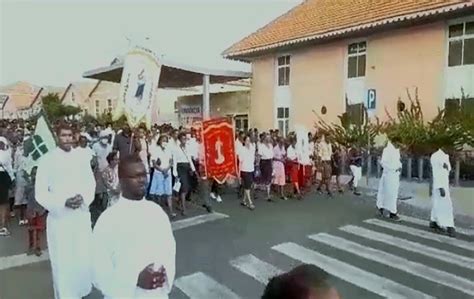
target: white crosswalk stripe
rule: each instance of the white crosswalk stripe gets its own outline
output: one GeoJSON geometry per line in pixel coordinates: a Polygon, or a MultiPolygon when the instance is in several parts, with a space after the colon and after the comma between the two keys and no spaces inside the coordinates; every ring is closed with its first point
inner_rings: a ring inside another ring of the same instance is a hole
{"type": "Polygon", "coordinates": [[[209,299],[213,298],[238,299],[241,298],[231,290],[225,286],[219,283],[210,277],[205,274],[201,272],[199,272],[186,276],[180,278],[175,281],[175,286],[177,287],[190,298],[195,299],[209,299]]]}
{"type": "Polygon", "coordinates": [[[205,214],[173,222],[171,223],[173,231],[175,231],[189,227],[209,222],[215,221],[221,219],[228,218],[229,216],[224,214],[218,213],[212,213],[208,214],[205,214]]]}
{"type": "Polygon", "coordinates": [[[233,267],[246,274],[250,276],[259,282],[263,284],[267,284],[270,278],[283,273],[283,271],[268,263],[263,261],[252,255],[246,255],[237,258],[229,262],[233,267]]]}
{"type": "Polygon", "coordinates": [[[381,233],[361,227],[352,225],[349,225],[339,228],[340,230],[371,240],[380,242],[422,255],[445,262],[469,269],[474,270],[474,259],[456,254],[443,250],[424,245],[419,243],[396,237],[387,234],[381,233]]]}
{"type": "Polygon", "coordinates": [[[405,286],[396,282],[366,271],[328,256],[322,254],[316,251],[311,250],[294,243],[282,243],[271,248],[290,257],[291,258],[306,263],[314,264],[331,274],[339,278],[369,291],[387,298],[435,298],[431,296],[405,286]]]}
{"type": "Polygon", "coordinates": [[[330,246],[353,254],[388,266],[423,278],[451,288],[456,289],[469,295],[474,296],[474,283],[468,280],[450,273],[435,269],[422,264],[375,249],[361,245],[351,241],[324,233],[308,236],[314,240],[330,246]]]}
{"type": "MultiPolygon", "coordinates": [[[[421,219],[403,215],[399,215],[400,219],[406,222],[407,222],[423,226],[429,226],[429,222],[430,221],[421,219]]],[[[474,236],[474,229],[468,229],[464,228],[456,227],[456,232],[462,234],[469,236],[474,236]]]]}
{"type": "Polygon", "coordinates": [[[38,257],[34,255],[29,256],[25,254],[22,254],[4,257],[0,257],[0,271],[5,270],[11,268],[18,267],[26,265],[40,262],[45,261],[49,259],[49,255],[48,252],[44,252],[42,256],[38,257]]]}
{"type": "Polygon", "coordinates": [[[437,234],[403,225],[377,219],[371,219],[363,221],[364,222],[392,230],[405,233],[411,235],[422,238],[436,241],[444,243],[471,251],[474,251],[474,243],[469,242],[462,240],[457,239],[442,235],[437,234]]]}

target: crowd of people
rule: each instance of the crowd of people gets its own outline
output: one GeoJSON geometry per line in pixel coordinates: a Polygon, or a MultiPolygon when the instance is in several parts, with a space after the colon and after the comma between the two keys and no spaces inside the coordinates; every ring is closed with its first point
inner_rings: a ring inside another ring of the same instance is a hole
{"type": "MultiPolygon", "coordinates": [[[[188,205],[200,202],[208,212],[212,212],[212,201],[223,202],[222,187],[215,179],[206,178],[203,170],[205,154],[198,132],[192,129],[153,126],[150,131],[142,126],[133,130],[126,126],[119,129],[109,126],[77,127],[65,122],[55,123],[54,130],[59,145],[49,151],[29,173],[24,167],[26,158],[24,146],[34,131],[32,124],[2,122],[0,138],[0,236],[10,236],[8,225],[11,213],[17,213],[19,224],[28,226],[28,254],[41,255],[42,235],[47,227],[47,240],[53,275],[55,298],[77,298],[88,295],[93,282],[106,297],[115,298],[126,295],[131,298],[151,292],[159,298],[167,298],[174,278],[176,246],[170,222],[178,210],[184,217],[188,205]],[[200,190],[203,185],[209,186],[210,192],[204,195],[200,190]],[[161,236],[150,241],[149,234],[161,236]]],[[[235,140],[236,162],[239,174],[237,194],[244,209],[255,210],[255,190],[261,189],[267,202],[292,198],[302,201],[304,193],[314,186],[319,193],[331,197],[334,191],[345,192],[339,180],[347,160],[352,176],[349,187],[355,195],[360,195],[358,186],[362,173],[362,151],[357,148],[347,149],[331,142],[331,136],[295,133],[283,137],[277,129],[263,132],[253,129],[246,132],[237,132],[235,140]],[[332,186],[333,176],[336,184],[332,186]]],[[[449,236],[454,236],[454,225],[449,190],[449,158],[441,149],[431,157],[433,172],[433,205],[430,226],[437,231],[447,227],[449,236]]],[[[395,138],[388,142],[381,159],[383,170],[376,204],[379,215],[399,222],[397,203],[401,166],[398,142],[395,138]]],[[[267,291],[272,293],[272,286],[280,280],[273,280],[267,291]]]]}

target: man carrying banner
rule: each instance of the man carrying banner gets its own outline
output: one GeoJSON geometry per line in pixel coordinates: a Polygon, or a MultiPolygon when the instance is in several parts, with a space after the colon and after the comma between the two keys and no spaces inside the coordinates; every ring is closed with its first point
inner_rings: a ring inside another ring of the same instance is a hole
{"type": "Polygon", "coordinates": [[[58,125],[57,132],[59,146],[51,151],[40,160],[35,183],[35,193],[37,202],[48,210],[47,223],[47,239],[53,277],[53,282],[55,299],[76,299],[84,297],[90,293],[92,285],[91,262],[90,250],[92,233],[89,206],[94,199],[95,181],[91,166],[82,159],[81,153],[72,148],[73,136],[72,129],[65,123],[58,125]]]}

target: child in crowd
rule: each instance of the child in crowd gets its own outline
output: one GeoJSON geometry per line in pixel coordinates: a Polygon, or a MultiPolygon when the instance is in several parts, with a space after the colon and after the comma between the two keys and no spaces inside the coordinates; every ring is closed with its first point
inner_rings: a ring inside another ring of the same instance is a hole
{"type": "Polygon", "coordinates": [[[28,233],[28,248],[27,255],[33,255],[40,256],[42,255],[41,244],[42,236],[44,232],[46,227],[45,223],[46,217],[46,210],[36,201],[35,196],[34,188],[35,184],[37,167],[34,167],[31,172],[31,176],[24,172],[26,182],[25,191],[25,195],[27,203],[28,233]]]}

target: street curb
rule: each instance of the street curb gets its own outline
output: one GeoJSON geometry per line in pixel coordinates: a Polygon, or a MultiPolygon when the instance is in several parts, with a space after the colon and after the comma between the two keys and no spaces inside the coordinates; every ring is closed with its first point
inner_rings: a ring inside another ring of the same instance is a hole
{"type": "MultiPolygon", "coordinates": [[[[429,219],[431,212],[431,204],[428,206],[422,206],[415,204],[409,200],[402,200],[398,199],[398,209],[404,214],[410,215],[423,218],[429,219]]],[[[456,222],[456,226],[459,226],[468,229],[474,229],[474,216],[469,215],[464,213],[460,213],[455,211],[454,216],[456,222]]],[[[376,200],[377,190],[368,188],[360,188],[363,195],[362,197],[366,198],[375,202],[376,200]]]]}

